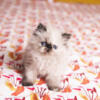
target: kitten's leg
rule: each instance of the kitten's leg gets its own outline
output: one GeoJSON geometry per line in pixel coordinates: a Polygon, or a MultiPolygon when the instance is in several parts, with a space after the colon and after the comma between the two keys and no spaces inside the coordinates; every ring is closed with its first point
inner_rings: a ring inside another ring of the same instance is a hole
{"type": "Polygon", "coordinates": [[[32,67],[34,66],[31,67],[30,65],[28,69],[28,67],[26,68],[25,69],[24,73],[23,74],[22,85],[25,86],[29,86],[33,85],[35,81],[37,78],[37,71],[34,67],[34,70],[32,67]]]}
{"type": "Polygon", "coordinates": [[[54,91],[58,90],[57,91],[61,89],[62,89],[61,79],[62,78],[56,75],[50,75],[52,74],[49,75],[48,73],[48,75],[45,79],[47,83],[49,89],[52,90],[56,90],[54,91]]]}

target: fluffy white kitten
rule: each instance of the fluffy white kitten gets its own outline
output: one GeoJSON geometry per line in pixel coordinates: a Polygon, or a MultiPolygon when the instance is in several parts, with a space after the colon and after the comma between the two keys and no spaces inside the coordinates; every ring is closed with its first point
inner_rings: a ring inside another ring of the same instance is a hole
{"type": "Polygon", "coordinates": [[[30,40],[29,41],[24,53],[24,60],[23,65],[24,63],[24,69],[22,83],[23,86],[28,86],[33,85],[35,81],[37,78],[38,77],[44,78],[47,84],[49,89],[62,89],[61,81],[62,79],[62,75],[64,75],[66,71],[67,72],[66,68],[68,64],[68,60],[70,55],[70,51],[68,45],[67,46],[69,38],[70,40],[71,34],[63,33],[63,34],[52,28],[52,30],[48,28],[42,24],[40,23],[37,27],[36,29],[31,36],[30,40]]]}

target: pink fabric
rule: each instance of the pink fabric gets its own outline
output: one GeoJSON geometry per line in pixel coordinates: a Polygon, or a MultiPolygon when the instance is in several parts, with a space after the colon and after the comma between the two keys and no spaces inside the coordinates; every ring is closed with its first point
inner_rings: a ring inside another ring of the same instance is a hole
{"type": "Polygon", "coordinates": [[[78,4],[50,3],[39,0],[33,1],[35,0],[0,0],[0,100],[100,100],[100,6],[98,5],[84,5],[78,4]],[[70,62],[69,66],[66,66],[66,70],[70,70],[66,73],[65,78],[63,81],[64,86],[62,91],[57,92],[49,91],[44,80],[40,79],[37,79],[35,84],[33,85],[35,86],[27,87],[23,87],[20,82],[22,77],[21,78],[20,72],[12,70],[13,65],[15,65],[19,66],[21,62],[22,58],[21,51],[22,53],[26,42],[26,37],[29,38],[30,36],[31,31],[35,29],[35,28],[39,22],[46,24],[49,23],[55,26],[55,27],[72,34],[72,38],[73,37],[71,46],[74,49],[75,55],[70,62]]]}

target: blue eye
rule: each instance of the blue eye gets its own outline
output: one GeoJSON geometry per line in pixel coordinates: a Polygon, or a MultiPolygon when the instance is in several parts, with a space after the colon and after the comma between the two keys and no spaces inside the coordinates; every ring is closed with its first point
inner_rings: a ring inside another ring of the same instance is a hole
{"type": "Polygon", "coordinates": [[[52,48],[57,49],[57,46],[55,45],[52,46],[54,47],[52,48]]]}
{"type": "Polygon", "coordinates": [[[42,47],[43,46],[46,46],[47,43],[45,42],[41,42],[42,47]]]}

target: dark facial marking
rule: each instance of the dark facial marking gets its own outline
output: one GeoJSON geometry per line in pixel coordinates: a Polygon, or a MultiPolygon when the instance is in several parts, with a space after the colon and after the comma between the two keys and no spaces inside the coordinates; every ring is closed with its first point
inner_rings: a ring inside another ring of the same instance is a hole
{"type": "Polygon", "coordinates": [[[41,45],[45,47],[46,47],[48,53],[52,48],[52,45],[51,44],[46,42],[47,41],[43,41],[42,43],[41,41],[41,45]]]}
{"type": "Polygon", "coordinates": [[[34,32],[33,35],[36,36],[38,35],[34,32]]]}
{"type": "Polygon", "coordinates": [[[46,27],[42,24],[41,23],[37,26],[37,30],[40,31],[47,31],[46,27]]]}
{"type": "Polygon", "coordinates": [[[52,45],[48,43],[47,43],[46,47],[51,50],[52,49],[52,45]]]}

